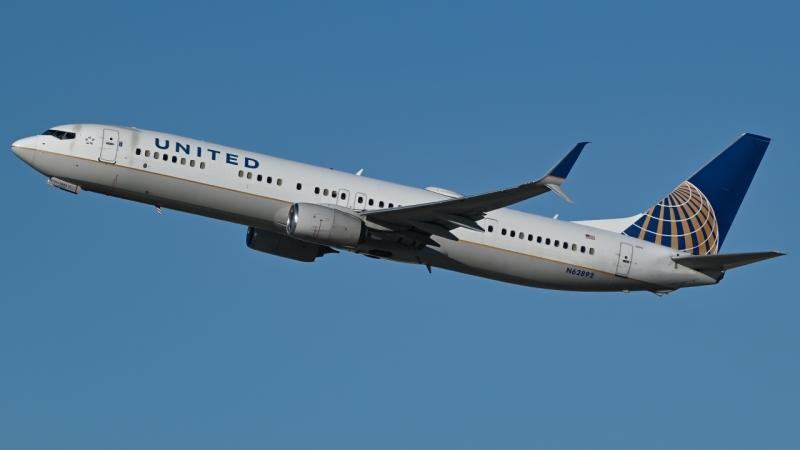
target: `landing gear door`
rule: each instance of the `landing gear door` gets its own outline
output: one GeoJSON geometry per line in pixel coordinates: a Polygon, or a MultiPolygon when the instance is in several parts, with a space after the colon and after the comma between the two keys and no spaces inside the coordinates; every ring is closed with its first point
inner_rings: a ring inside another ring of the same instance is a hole
{"type": "Polygon", "coordinates": [[[118,149],[120,145],[119,142],[119,132],[116,130],[108,129],[104,129],[103,132],[102,148],[100,157],[100,161],[113,163],[116,159],[118,149]]]}
{"type": "Polygon", "coordinates": [[[630,267],[632,262],[632,258],[633,246],[629,244],[625,243],[621,243],[620,246],[619,260],[616,272],[616,275],[627,278],[630,271],[630,267]]]}
{"type": "Polygon", "coordinates": [[[495,244],[496,236],[498,232],[497,225],[498,223],[495,219],[484,219],[483,226],[484,230],[485,230],[482,234],[481,240],[482,244],[489,246],[494,246],[495,244]]]}

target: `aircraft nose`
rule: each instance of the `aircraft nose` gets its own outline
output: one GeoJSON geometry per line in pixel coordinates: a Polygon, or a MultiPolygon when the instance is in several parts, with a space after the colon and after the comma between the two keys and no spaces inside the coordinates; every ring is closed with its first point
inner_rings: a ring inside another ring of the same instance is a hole
{"type": "Polygon", "coordinates": [[[11,144],[11,149],[14,154],[29,165],[32,163],[34,157],[38,139],[38,136],[31,136],[19,140],[11,144]]]}

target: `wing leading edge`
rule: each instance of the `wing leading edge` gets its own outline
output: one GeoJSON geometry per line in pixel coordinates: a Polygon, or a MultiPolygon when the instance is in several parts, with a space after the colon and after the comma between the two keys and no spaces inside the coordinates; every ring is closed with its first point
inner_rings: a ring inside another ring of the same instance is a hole
{"type": "Polygon", "coordinates": [[[582,151],[589,142],[580,142],[571,150],[544,176],[536,181],[523,184],[519,186],[467,197],[449,199],[430,203],[406,206],[397,208],[361,212],[369,224],[390,231],[400,231],[413,228],[427,235],[434,235],[453,240],[458,239],[447,230],[459,227],[480,231],[484,231],[476,222],[484,217],[485,213],[514,204],[551,191],[571,202],[560,186],[565,180],[582,151]]]}

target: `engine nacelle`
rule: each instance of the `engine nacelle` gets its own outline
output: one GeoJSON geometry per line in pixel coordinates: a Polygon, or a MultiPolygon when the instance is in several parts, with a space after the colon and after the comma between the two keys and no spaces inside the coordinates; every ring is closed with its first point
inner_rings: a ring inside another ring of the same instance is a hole
{"type": "Polygon", "coordinates": [[[274,232],[252,227],[249,227],[247,232],[246,243],[249,248],[259,251],[303,262],[312,262],[317,258],[329,253],[336,253],[336,251],[326,246],[306,242],[274,232]]]}
{"type": "Polygon", "coordinates": [[[336,247],[353,247],[366,239],[366,224],[359,218],[333,208],[319,205],[304,203],[296,203],[290,209],[286,226],[287,234],[298,239],[315,242],[336,247]]]}

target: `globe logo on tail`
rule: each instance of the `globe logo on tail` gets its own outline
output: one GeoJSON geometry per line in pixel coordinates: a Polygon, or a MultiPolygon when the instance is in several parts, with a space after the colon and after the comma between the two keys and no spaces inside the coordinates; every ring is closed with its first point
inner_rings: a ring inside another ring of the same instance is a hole
{"type": "Polygon", "coordinates": [[[718,250],[719,231],[715,214],[710,202],[706,197],[695,185],[687,181],[681,184],[665,198],[642,215],[636,222],[622,233],[643,240],[670,247],[676,250],[699,255],[716,254],[718,250]]]}

